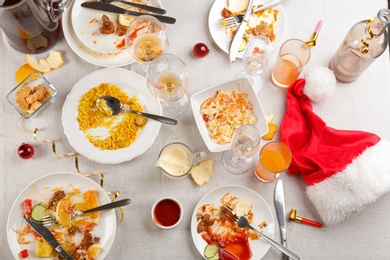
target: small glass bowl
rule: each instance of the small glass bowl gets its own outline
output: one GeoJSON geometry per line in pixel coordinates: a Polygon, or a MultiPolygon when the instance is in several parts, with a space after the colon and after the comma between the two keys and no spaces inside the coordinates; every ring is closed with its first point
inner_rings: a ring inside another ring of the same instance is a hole
{"type": "Polygon", "coordinates": [[[33,72],[28,76],[19,84],[6,95],[6,99],[10,105],[14,107],[21,116],[25,119],[35,117],[39,114],[51,104],[55,101],[57,93],[56,89],[41,73],[37,72],[33,72]],[[51,92],[51,97],[42,103],[39,107],[34,110],[22,110],[16,102],[16,93],[22,89],[22,88],[29,87],[32,89],[40,84],[44,85],[47,91],[51,92]]]}

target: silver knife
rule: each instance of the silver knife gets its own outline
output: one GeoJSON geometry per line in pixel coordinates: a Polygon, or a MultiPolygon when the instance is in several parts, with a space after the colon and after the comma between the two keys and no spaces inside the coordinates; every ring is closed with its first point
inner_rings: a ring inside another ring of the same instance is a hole
{"type": "Polygon", "coordinates": [[[142,9],[146,11],[149,11],[155,13],[161,14],[165,14],[166,12],[166,10],[161,8],[156,7],[142,4],[131,2],[130,2],[123,0],[115,0],[111,1],[104,1],[108,3],[115,2],[116,2],[124,4],[135,7],[142,9]]]}
{"type": "Polygon", "coordinates": [[[85,2],[80,5],[84,7],[96,10],[114,13],[129,15],[135,16],[146,15],[152,16],[156,18],[163,23],[174,24],[176,21],[176,19],[172,17],[153,14],[148,13],[136,12],[128,10],[125,9],[111,4],[100,2],[85,2]]]}
{"type": "Polygon", "coordinates": [[[22,219],[35,231],[51,246],[63,257],[67,260],[73,260],[73,259],[60,245],[57,241],[54,236],[50,231],[50,230],[43,226],[42,224],[27,218],[25,217],[27,216],[23,216],[22,219]]]}
{"type": "Polygon", "coordinates": [[[250,0],[247,8],[242,21],[235,34],[231,43],[229,53],[229,57],[232,64],[235,60],[237,56],[239,48],[241,44],[246,28],[248,20],[251,14],[251,10],[254,3],[254,0],[250,0]]]}
{"type": "Polygon", "coordinates": [[[276,212],[280,228],[281,236],[281,241],[283,246],[288,247],[287,240],[287,236],[286,219],[285,210],[284,191],[283,184],[282,180],[278,180],[275,187],[274,202],[276,212]]]}

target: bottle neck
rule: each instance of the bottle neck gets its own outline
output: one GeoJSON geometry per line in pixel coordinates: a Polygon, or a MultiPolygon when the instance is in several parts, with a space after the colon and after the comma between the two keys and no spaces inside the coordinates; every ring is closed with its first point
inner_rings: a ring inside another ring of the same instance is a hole
{"type": "Polygon", "coordinates": [[[386,30],[390,23],[390,10],[388,9],[383,9],[378,12],[378,13],[376,18],[371,19],[367,21],[367,31],[370,35],[373,39],[373,37],[377,37],[383,34],[386,30]]]}

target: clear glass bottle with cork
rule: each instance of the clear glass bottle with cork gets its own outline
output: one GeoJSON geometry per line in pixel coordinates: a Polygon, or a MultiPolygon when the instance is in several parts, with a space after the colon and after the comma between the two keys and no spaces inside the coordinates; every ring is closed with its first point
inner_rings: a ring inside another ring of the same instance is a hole
{"type": "Polygon", "coordinates": [[[371,63],[385,51],[387,46],[389,43],[389,35],[386,30],[390,23],[390,9],[383,9],[378,12],[377,16],[368,20],[364,20],[357,23],[351,28],[340,47],[332,58],[329,65],[330,69],[332,70],[339,81],[346,82],[351,82],[355,80],[368,68],[371,63]]]}

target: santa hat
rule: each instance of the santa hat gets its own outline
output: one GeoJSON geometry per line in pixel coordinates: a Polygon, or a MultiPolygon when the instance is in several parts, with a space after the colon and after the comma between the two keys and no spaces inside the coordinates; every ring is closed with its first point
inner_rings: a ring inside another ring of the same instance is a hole
{"type": "MultiPolygon", "coordinates": [[[[309,77],[299,79],[289,87],[287,94],[287,109],[280,128],[280,134],[281,140],[288,145],[292,152],[293,158],[291,165],[287,171],[291,174],[301,174],[307,186],[306,194],[315,207],[319,215],[327,226],[342,222],[350,213],[361,210],[366,205],[375,201],[390,190],[390,171],[388,163],[390,152],[390,142],[382,139],[375,134],[361,131],[338,130],[330,127],[317,115],[313,111],[309,96],[313,94],[308,92],[309,89],[316,89],[316,86],[305,86],[308,80],[319,85],[328,80],[315,80],[309,77]]],[[[318,93],[313,95],[319,100],[321,95],[318,93]]]]}

